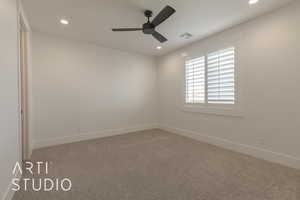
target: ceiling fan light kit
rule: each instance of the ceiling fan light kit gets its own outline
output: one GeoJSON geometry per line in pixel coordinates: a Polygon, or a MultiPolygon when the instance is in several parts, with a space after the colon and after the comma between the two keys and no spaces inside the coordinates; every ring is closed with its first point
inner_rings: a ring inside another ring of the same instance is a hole
{"type": "Polygon", "coordinates": [[[176,12],[176,10],[170,6],[166,6],[153,20],[151,23],[150,20],[151,16],[152,18],[153,12],[147,9],[144,13],[145,17],[149,20],[144,24],[143,24],[142,28],[121,28],[113,29],[111,30],[117,32],[124,31],[141,31],[145,34],[151,35],[160,42],[162,43],[167,41],[167,37],[166,39],[163,35],[156,31],[156,27],[160,25],[162,23],[172,15],[176,12]]]}

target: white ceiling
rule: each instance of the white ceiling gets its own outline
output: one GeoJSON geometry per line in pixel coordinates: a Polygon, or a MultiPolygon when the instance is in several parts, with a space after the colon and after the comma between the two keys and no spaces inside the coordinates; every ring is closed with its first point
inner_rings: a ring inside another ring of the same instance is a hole
{"type": "Polygon", "coordinates": [[[290,2],[294,0],[261,0],[258,4],[250,6],[247,0],[23,0],[24,8],[33,30],[53,34],[97,44],[118,49],[137,52],[149,55],[161,55],[199,39],[260,15],[290,2]],[[166,4],[174,7],[177,11],[174,15],[158,27],[159,32],[170,40],[162,45],[163,49],[158,51],[155,47],[161,44],[150,36],[142,34],[141,32],[124,32],[120,33],[112,32],[110,28],[127,27],[139,27],[147,20],[143,15],[144,9],[149,9],[153,11],[155,16],[166,4]],[[178,36],[185,32],[191,33],[194,37],[186,41],[178,36]],[[70,21],[70,25],[66,26],[59,24],[60,18],[65,18],[70,21]]]}

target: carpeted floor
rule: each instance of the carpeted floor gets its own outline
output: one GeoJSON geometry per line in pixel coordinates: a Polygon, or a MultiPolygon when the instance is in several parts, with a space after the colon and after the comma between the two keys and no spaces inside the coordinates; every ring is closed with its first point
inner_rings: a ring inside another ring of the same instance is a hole
{"type": "Polygon", "coordinates": [[[295,170],[240,154],[159,130],[151,130],[124,135],[46,148],[33,151],[33,161],[50,161],[50,174],[46,177],[58,178],[69,177],[72,181],[73,186],[71,192],[44,192],[20,191],[15,194],[14,200],[132,200],[300,200],[300,172],[295,170]]]}

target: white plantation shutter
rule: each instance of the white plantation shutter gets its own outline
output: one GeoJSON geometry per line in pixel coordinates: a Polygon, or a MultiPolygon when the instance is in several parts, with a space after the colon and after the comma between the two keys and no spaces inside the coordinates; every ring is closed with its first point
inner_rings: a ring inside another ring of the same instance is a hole
{"type": "Polygon", "coordinates": [[[207,57],[207,102],[215,104],[235,104],[235,74],[234,70],[235,62],[235,48],[229,48],[227,49],[208,54],[207,57]]]}
{"type": "Polygon", "coordinates": [[[204,56],[202,57],[186,61],[186,89],[185,100],[187,104],[205,103],[205,58],[204,56]]]}

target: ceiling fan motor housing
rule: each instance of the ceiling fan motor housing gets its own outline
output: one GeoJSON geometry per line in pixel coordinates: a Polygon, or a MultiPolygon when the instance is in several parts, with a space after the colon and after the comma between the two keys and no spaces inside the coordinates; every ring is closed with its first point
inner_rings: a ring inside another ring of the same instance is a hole
{"type": "Polygon", "coordinates": [[[155,26],[148,22],[148,23],[143,24],[143,33],[146,34],[153,34],[155,31],[155,26]]]}

